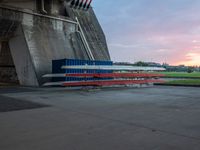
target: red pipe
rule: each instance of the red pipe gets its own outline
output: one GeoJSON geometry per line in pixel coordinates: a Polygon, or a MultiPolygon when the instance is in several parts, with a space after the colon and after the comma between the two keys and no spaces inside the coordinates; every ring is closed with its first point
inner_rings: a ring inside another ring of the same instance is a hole
{"type": "Polygon", "coordinates": [[[124,85],[139,84],[155,83],[162,83],[165,81],[157,80],[103,80],[99,81],[87,81],[73,82],[69,82],[63,83],[63,86],[104,86],[119,85],[124,85]]]}

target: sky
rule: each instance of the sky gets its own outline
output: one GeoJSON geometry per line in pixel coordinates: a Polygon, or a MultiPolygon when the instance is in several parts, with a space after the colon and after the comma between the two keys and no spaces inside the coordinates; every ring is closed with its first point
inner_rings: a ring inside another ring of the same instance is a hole
{"type": "Polygon", "coordinates": [[[105,33],[111,57],[113,61],[128,62],[144,61],[151,62],[168,63],[172,65],[178,65],[182,64],[189,65],[200,65],[200,0],[104,0],[93,0],[93,7],[99,21],[105,33]]]}

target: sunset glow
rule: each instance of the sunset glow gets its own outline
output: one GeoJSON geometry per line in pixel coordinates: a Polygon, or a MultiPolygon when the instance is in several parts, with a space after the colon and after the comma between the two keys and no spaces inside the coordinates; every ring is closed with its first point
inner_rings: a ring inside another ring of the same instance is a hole
{"type": "Polygon", "coordinates": [[[176,65],[180,64],[184,64],[188,66],[200,66],[200,54],[198,53],[188,53],[188,55],[187,53],[185,57],[187,58],[187,61],[183,62],[180,62],[176,65]]]}
{"type": "Polygon", "coordinates": [[[165,1],[159,0],[126,0],[126,2],[122,1],[111,0],[102,2],[101,0],[96,0],[94,3],[94,9],[102,25],[106,35],[109,49],[110,51],[112,60],[117,61],[133,62],[138,61],[153,61],[162,63],[165,62],[174,65],[184,64],[187,65],[200,65],[200,1],[182,0],[169,0],[165,1]]]}

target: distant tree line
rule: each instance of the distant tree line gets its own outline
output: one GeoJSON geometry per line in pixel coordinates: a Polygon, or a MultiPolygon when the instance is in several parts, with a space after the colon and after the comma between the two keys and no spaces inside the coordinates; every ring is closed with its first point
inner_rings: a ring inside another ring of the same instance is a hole
{"type": "Polygon", "coordinates": [[[152,67],[161,67],[165,68],[167,72],[186,72],[190,73],[195,72],[200,72],[200,66],[188,66],[182,65],[176,66],[172,66],[166,63],[160,64],[161,63],[151,62],[147,62],[139,61],[135,63],[123,62],[117,62],[113,64],[118,65],[136,66],[152,67]]]}

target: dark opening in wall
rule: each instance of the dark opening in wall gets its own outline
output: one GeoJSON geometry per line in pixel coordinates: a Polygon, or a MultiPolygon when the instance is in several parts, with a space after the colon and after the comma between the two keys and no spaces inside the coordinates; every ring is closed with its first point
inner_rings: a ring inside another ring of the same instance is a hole
{"type": "Polygon", "coordinates": [[[51,14],[51,13],[53,6],[53,0],[36,0],[36,7],[38,12],[44,14],[51,14]]]}
{"type": "Polygon", "coordinates": [[[59,12],[59,13],[61,16],[70,17],[68,10],[67,6],[68,8],[68,6],[63,4],[59,5],[61,6],[59,12]]]}
{"type": "Polygon", "coordinates": [[[15,83],[19,83],[18,80],[18,79],[15,67],[13,61],[9,46],[8,41],[1,41],[0,44],[0,82],[15,83]]]}
{"type": "Polygon", "coordinates": [[[38,13],[49,15],[57,15],[68,17],[70,16],[68,10],[67,12],[67,8],[65,7],[69,7],[65,5],[67,5],[67,2],[64,0],[57,1],[55,0],[36,0],[36,6],[38,13]]]}

